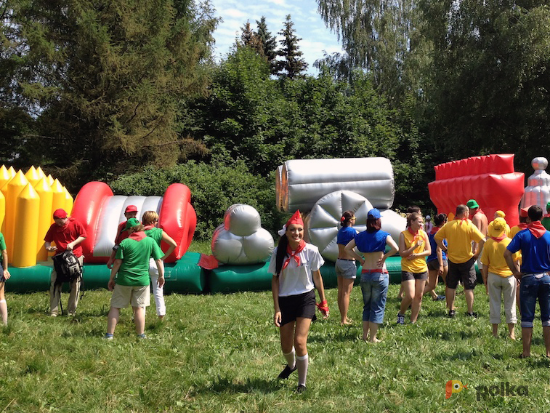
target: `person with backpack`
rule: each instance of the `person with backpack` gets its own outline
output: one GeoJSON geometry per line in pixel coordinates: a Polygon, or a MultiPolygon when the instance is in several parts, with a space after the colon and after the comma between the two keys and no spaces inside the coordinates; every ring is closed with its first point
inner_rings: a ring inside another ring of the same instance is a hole
{"type": "MultiPolygon", "coordinates": [[[[71,251],[74,255],[82,268],[84,258],[81,243],[86,239],[87,235],[85,228],[81,223],[72,217],[68,217],[66,211],[62,209],[57,209],[53,214],[54,224],[51,225],[44,238],[46,251],[55,251],[54,261],[67,251],[71,251]],[[55,246],[50,245],[54,242],[55,246]]],[[[58,266],[54,266],[51,275],[50,298],[50,316],[55,317],[58,315],[58,308],[60,303],[62,284],[65,280],[60,278],[61,274],[58,274],[58,266]]],[[[70,281],[71,289],[68,304],[68,316],[75,316],[78,303],[81,283],[81,275],[70,281]]]]}
{"type": "Polygon", "coordinates": [[[0,265],[0,314],[2,321],[3,325],[6,326],[8,317],[7,306],[6,300],[4,294],[4,287],[5,281],[10,278],[10,274],[8,270],[8,257],[6,245],[4,238],[2,233],[0,233],[0,250],[2,254],[2,262],[0,265]]]}

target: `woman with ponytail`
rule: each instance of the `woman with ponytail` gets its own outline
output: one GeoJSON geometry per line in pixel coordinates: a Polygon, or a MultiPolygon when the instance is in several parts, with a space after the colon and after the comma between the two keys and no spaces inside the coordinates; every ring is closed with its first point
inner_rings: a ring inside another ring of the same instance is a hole
{"type": "Polygon", "coordinates": [[[353,322],[347,316],[350,296],[356,276],[357,269],[354,256],[346,251],[345,247],[351,240],[355,239],[357,232],[353,227],[356,218],[353,212],[349,210],[344,212],[341,218],[341,227],[337,234],[338,256],[335,266],[337,276],[338,288],[338,305],[341,317],[340,325],[348,325],[353,322]]]}
{"type": "Polygon", "coordinates": [[[298,386],[296,392],[301,393],[305,391],[308,365],[307,339],[311,322],[315,315],[316,304],[314,287],[318,289],[321,303],[316,305],[327,319],[329,310],[325,295],[320,269],[324,262],[318,250],[314,245],[306,243],[303,239],[304,233],[304,225],[300,214],[297,210],[279,233],[281,237],[277,246],[273,252],[268,271],[272,275],[272,291],[274,306],[274,323],[280,330],[281,348],[287,363],[284,369],[279,375],[278,379],[287,379],[293,371],[298,370],[298,386]]]}

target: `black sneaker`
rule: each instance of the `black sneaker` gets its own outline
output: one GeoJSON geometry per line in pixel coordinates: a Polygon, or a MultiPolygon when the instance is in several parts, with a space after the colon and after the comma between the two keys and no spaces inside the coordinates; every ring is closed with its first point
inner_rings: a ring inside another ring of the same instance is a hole
{"type": "Polygon", "coordinates": [[[278,379],[287,379],[293,371],[294,372],[297,368],[297,366],[293,367],[295,368],[290,368],[287,364],[283,370],[278,376],[278,379]]]}
{"type": "Polygon", "coordinates": [[[465,315],[469,317],[472,317],[476,319],[478,318],[478,314],[475,312],[470,312],[472,313],[466,312],[466,314],[465,315]]]}
{"type": "Polygon", "coordinates": [[[454,318],[456,314],[456,311],[454,310],[450,310],[448,313],[448,317],[450,318],[454,318]]]}
{"type": "Polygon", "coordinates": [[[300,394],[305,392],[306,390],[306,386],[301,384],[299,384],[296,390],[297,391],[295,392],[300,394]]]}

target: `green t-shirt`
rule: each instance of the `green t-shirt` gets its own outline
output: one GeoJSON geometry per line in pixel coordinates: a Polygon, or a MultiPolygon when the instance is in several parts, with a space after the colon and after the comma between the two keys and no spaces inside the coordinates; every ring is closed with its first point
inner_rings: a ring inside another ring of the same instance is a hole
{"type": "Polygon", "coordinates": [[[541,223],[546,229],[550,231],[550,217],[544,217],[541,221],[541,223]]]}
{"type": "Polygon", "coordinates": [[[116,279],[116,284],[127,286],[145,286],[150,284],[149,269],[149,262],[150,258],[159,259],[164,256],[163,252],[153,239],[148,237],[145,237],[139,241],[129,238],[126,239],[121,242],[116,254],[116,259],[122,259],[122,263],[118,272],[116,279]]]}
{"type": "Polygon", "coordinates": [[[3,234],[1,232],[0,234],[0,251],[3,251],[7,249],[3,234]]]}
{"type": "Polygon", "coordinates": [[[152,228],[152,229],[144,231],[147,236],[152,238],[156,241],[158,246],[160,246],[161,245],[162,237],[163,230],[160,228],[152,228]]]}

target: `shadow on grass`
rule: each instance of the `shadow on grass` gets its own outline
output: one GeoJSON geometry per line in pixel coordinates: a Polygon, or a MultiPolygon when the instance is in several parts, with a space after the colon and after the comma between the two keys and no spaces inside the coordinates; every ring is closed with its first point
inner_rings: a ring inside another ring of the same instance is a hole
{"type": "Polygon", "coordinates": [[[197,393],[207,392],[220,393],[228,393],[232,394],[243,393],[256,393],[269,394],[278,391],[285,386],[282,381],[272,380],[268,380],[257,378],[249,378],[241,382],[234,378],[222,377],[218,376],[211,385],[208,385],[203,388],[198,388],[197,393]]]}

